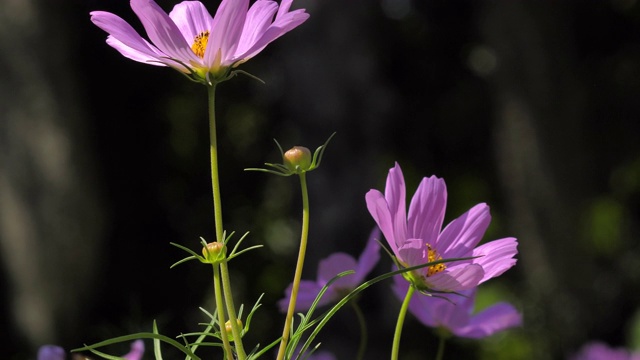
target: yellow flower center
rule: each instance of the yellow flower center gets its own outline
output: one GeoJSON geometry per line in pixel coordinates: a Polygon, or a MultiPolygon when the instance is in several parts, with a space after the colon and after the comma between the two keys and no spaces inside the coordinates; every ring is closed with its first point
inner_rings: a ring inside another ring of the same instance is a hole
{"type": "Polygon", "coordinates": [[[199,34],[195,37],[194,42],[191,48],[194,52],[199,58],[203,58],[205,53],[206,48],[208,41],[209,35],[210,35],[209,31],[204,31],[199,34]]]}
{"type": "MultiPolygon", "coordinates": [[[[446,267],[444,263],[441,263],[427,267],[427,277],[431,276],[442,271],[446,269],[446,267]]],[[[432,248],[430,244],[426,244],[428,251],[428,262],[434,262],[432,261],[442,260],[442,257],[432,248]]]]}

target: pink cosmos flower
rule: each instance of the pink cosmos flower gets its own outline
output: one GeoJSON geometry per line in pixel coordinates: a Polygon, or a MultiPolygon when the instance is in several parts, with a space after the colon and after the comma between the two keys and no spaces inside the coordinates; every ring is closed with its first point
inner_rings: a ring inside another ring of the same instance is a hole
{"type": "MultiPolygon", "coordinates": [[[[54,345],[44,345],[39,348],[37,360],[66,360],[66,354],[65,350],[61,347],[54,345]]],[[[126,360],[141,360],[145,351],[144,344],[143,340],[137,340],[131,343],[131,348],[130,352],[120,357],[126,360]]]]}
{"type": "Polygon", "coordinates": [[[264,49],[269,43],[303,23],[310,16],[302,9],[289,11],[293,0],[283,0],[280,6],[273,0],[257,0],[249,9],[249,0],[223,0],[213,18],[200,1],[184,1],[176,5],[168,15],[152,0],[131,0],[130,5],[142,23],[151,43],[141,37],[134,28],[121,18],[111,13],[102,11],[94,11],[90,13],[92,22],[108,33],[107,43],[126,57],[136,61],[159,66],[168,66],[188,75],[195,80],[209,84],[229,78],[230,69],[250,59],[264,49]]]}
{"type": "MultiPolygon", "coordinates": [[[[419,294],[413,296],[409,304],[409,310],[424,326],[443,329],[458,337],[478,339],[486,337],[507,329],[522,325],[522,316],[513,306],[505,302],[500,302],[485,309],[476,314],[473,313],[476,292],[476,288],[462,291],[458,294],[440,294],[436,297],[419,294]]],[[[409,285],[402,276],[394,276],[394,292],[401,301],[405,298],[409,285]]]]}
{"type": "MultiPolygon", "coordinates": [[[[317,281],[305,280],[301,281],[295,308],[296,311],[301,311],[308,310],[323,287],[333,278],[340,273],[349,270],[355,270],[354,274],[347,275],[332,283],[318,303],[318,307],[338,301],[352,290],[361,284],[370,271],[374,268],[380,257],[379,251],[381,247],[376,240],[380,238],[380,231],[376,228],[371,233],[366,246],[363,252],[357,262],[352,256],[341,252],[335,253],[320,261],[318,269],[317,281]]],[[[281,311],[286,312],[288,307],[292,288],[292,284],[290,284],[285,291],[285,297],[277,303],[281,311]]]]}
{"type": "Polygon", "coordinates": [[[640,352],[635,352],[633,353],[622,347],[617,348],[613,348],[602,342],[597,341],[595,342],[591,342],[584,345],[579,352],[568,358],[571,360],[640,360],[640,352]]]}
{"type": "Polygon", "coordinates": [[[515,264],[517,240],[511,237],[492,241],[477,247],[490,222],[489,207],[483,203],[477,205],[453,221],[442,230],[447,198],[446,186],[444,180],[434,176],[423,179],[412,199],[407,217],[406,213],[405,184],[401,168],[397,163],[389,172],[384,196],[379,190],[370,190],[366,195],[367,208],[382,231],[396,258],[401,266],[410,267],[441,259],[471,257],[477,257],[470,260],[448,262],[422,268],[405,275],[420,291],[432,291],[455,292],[470,289],[491,278],[498,276],[515,264]]]}

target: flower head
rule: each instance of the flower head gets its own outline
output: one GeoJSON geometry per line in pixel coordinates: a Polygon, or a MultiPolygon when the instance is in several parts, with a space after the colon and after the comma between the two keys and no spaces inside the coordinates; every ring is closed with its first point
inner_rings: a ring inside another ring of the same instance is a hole
{"type": "Polygon", "coordinates": [[[213,18],[200,1],[184,1],[176,5],[168,15],[152,0],[130,0],[131,7],[141,21],[150,41],[143,39],[134,28],[121,18],[111,13],[102,11],[94,11],[90,13],[92,22],[108,33],[107,43],[126,57],[136,61],[159,66],[168,66],[188,75],[192,79],[206,84],[210,84],[228,79],[232,75],[231,69],[248,60],[264,49],[269,43],[303,23],[310,16],[302,9],[289,11],[293,0],[283,0],[280,5],[271,0],[258,0],[249,8],[249,0],[223,0],[213,18]]]}
{"type": "MultiPolygon", "coordinates": [[[[335,253],[320,261],[318,268],[317,278],[315,281],[305,280],[301,281],[295,309],[297,311],[303,311],[309,309],[322,288],[333,278],[340,273],[349,270],[355,270],[354,274],[344,276],[332,283],[319,301],[318,306],[326,305],[337,301],[361,284],[370,271],[374,268],[380,257],[379,252],[380,246],[376,240],[380,238],[380,233],[378,229],[374,229],[371,233],[365,249],[357,261],[349,255],[341,252],[335,253]]],[[[285,291],[285,297],[278,302],[281,311],[286,312],[292,289],[291,283],[285,291]]]]}
{"type": "Polygon", "coordinates": [[[580,350],[579,352],[568,358],[571,360],[640,360],[640,353],[636,352],[631,352],[624,348],[613,348],[602,342],[597,341],[585,344],[580,350]]]}
{"type": "MultiPolygon", "coordinates": [[[[414,295],[409,304],[409,310],[423,325],[445,331],[458,337],[479,339],[489,336],[501,331],[522,325],[522,315],[511,305],[505,302],[495,304],[473,315],[476,292],[476,288],[462,291],[458,294],[440,294],[436,296],[428,296],[421,294],[414,295]]],[[[394,292],[398,298],[402,300],[407,292],[409,284],[402,276],[394,276],[394,292]]]]}
{"type": "Polygon", "coordinates": [[[370,190],[366,195],[367,208],[380,228],[400,265],[406,267],[415,266],[443,259],[474,257],[473,259],[448,262],[426,267],[407,273],[407,277],[420,291],[433,291],[454,292],[470,289],[491,278],[498,276],[515,264],[517,240],[511,237],[492,241],[477,247],[490,222],[489,208],[485,203],[478,204],[449,224],[442,230],[447,198],[446,186],[444,180],[434,176],[423,179],[411,201],[407,218],[406,212],[405,185],[401,168],[397,163],[389,172],[384,196],[379,190],[370,190]]]}

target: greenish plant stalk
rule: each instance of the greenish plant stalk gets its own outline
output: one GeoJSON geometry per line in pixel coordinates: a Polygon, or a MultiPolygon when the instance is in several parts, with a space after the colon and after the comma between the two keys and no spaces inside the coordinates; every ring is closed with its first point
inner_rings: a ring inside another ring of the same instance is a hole
{"type": "Polygon", "coordinates": [[[243,360],[247,358],[242,343],[241,331],[237,321],[235,307],[233,301],[233,295],[231,291],[231,284],[230,282],[227,261],[220,262],[220,268],[224,295],[232,331],[238,360],[243,360]]]}
{"type": "Polygon", "coordinates": [[[356,358],[358,360],[363,360],[367,345],[367,340],[368,334],[366,324],[366,320],[359,305],[357,301],[353,300],[351,304],[357,318],[360,329],[360,341],[358,350],[356,358]]]}
{"type": "Polygon", "coordinates": [[[223,343],[223,347],[226,355],[226,359],[230,360],[234,359],[233,353],[225,328],[224,303],[222,296],[220,281],[220,272],[218,266],[215,264],[213,264],[214,276],[213,274],[214,288],[214,294],[216,305],[221,338],[223,343]]]}
{"type": "Polygon", "coordinates": [[[438,349],[436,357],[436,360],[442,360],[443,358],[444,351],[445,347],[446,337],[441,335],[439,337],[439,342],[438,349]]]}
{"type": "Polygon", "coordinates": [[[287,344],[289,340],[298,292],[302,274],[306,251],[309,227],[309,203],[306,179],[306,172],[299,173],[301,187],[303,212],[302,217],[301,239],[296,268],[293,281],[291,295],[282,336],[278,353],[277,360],[283,360],[286,352],[287,344]]]}
{"type": "Polygon", "coordinates": [[[222,221],[222,209],[220,191],[218,167],[217,137],[216,132],[215,98],[216,83],[207,87],[208,89],[209,126],[210,144],[211,174],[214,209],[214,213],[216,236],[216,241],[223,243],[224,241],[224,231],[222,221]]]}
{"type": "MultiPolygon", "coordinates": [[[[212,188],[214,208],[214,217],[217,242],[224,243],[224,230],[222,220],[221,194],[219,182],[217,142],[216,128],[215,97],[216,83],[208,87],[209,128],[212,188]]],[[[222,275],[222,289],[232,330],[236,352],[239,360],[244,360],[246,356],[238,327],[229,278],[226,261],[219,264],[222,275]]],[[[216,305],[219,313],[223,312],[223,303],[218,288],[216,291],[216,305]]],[[[220,323],[221,332],[225,333],[225,322],[220,323]]],[[[228,343],[228,338],[225,342],[223,337],[223,342],[230,347],[228,343]]],[[[217,267],[213,270],[218,271],[217,267]]],[[[228,358],[233,360],[233,357],[228,358]]]]}
{"type": "Polygon", "coordinates": [[[398,360],[400,341],[403,326],[406,315],[409,305],[411,299],[415,291],[414,285],[410,285],[402,305],[399,313],[394,336],[392,349],[391,360],[398,360]]]}

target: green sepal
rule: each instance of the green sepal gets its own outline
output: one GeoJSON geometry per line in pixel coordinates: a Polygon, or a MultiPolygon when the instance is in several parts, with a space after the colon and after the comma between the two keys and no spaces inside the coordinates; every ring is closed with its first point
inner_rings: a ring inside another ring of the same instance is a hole
{"type": "MultiPolygon", "coordinates": [[[[265,163],[264,165],[271,168],[246,168],[245,171],[255,171],[264,172],[280,176],[288,176],[305,173],[314,170],[319,167],[326,148],[331,139],[335,136],[336,132],[334,132],[325,142],[324,144],[318,147],[315,151],[310,165],[308,169],[302,169],[298,166],[294,169],[290,169],[283,164],[265,163]]],[[[284,152],[281,146],[275,138],[274,140],[282,156],[284,164],[284,152]]]]}

